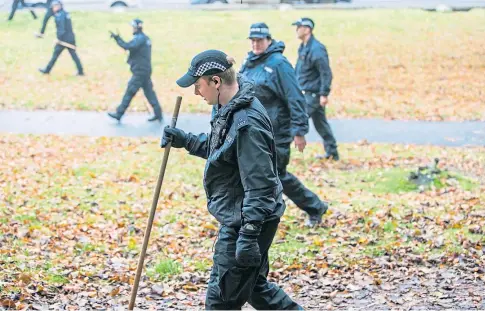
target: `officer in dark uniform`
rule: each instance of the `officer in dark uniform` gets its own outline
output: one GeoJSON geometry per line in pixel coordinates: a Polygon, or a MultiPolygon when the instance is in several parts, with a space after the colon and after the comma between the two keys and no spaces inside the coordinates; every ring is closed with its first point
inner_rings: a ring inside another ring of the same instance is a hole
{"type": "Polygon", "coordinates": [[[165,127],[161,146],[165,147],[170,140],[174,148],[184,148],[192,155],[207,159],[204,176],[204,186],[208,201],[208,210],[221,224],[213,258],[213,265],[206,295],[206,310],[239,310],[247,302],[258,310],[303,310],[281,288],[267,280],[269,269],[268,252],[285,209],[285,204],[282,197],[282,185],[278,178],[275,145],[271,122],[265,109],[254,95],[253,84],[241,78],[237,79],[233,65],[234,61],[221,51],[210,50],[201,53],[194,57],[188,72],[176,82],[179,86],[186,87],[195,84],[195,94],[201,96],[211,105],[216,106],[211,122],[211,133],[195,135],[176,128],[165,127]]]}
{"type": "Polygon", "coordinates": [[[130,52],[127,62],[130,66],[131,71],[133,75],[128,84],[127,89],[121,103],[117,108],[116,112],[108,112],[109,116],[119,121],[122,117],[129,106],[133,98],[141,87],[144,93],[151,106],[153,107],[154,115],[147,120],[150,121],[162,121],[162,111],[158,100],[156,94],[153,89],[153,84],[151,78],[152,71],[151,58],[151,50],[152,44],[150,39],[143,31],[143,22],[139,19],[134,19],[131,24],[133,28],[133,33],[134,37],[130,42],[126,42],[117,34],[111,33],[111,37],[115,39],[118,45],[122,48],[130,52]]]}
{"type": "Polygon", "coordinates": [[[51,17],[54,16],[54,13],[51,5],[53,0],[48,0],[46,3],[46,13],[45,13],[41,28],[40,32],[37,35],[36,33],[36,37],[41,38],[42,38],[45,32],[47,25],[48,22],[51,17]]]}
{"type": "Polygon", "coordinates": [[[309,227],[321,224],[322,217],[328,208],[328,204],[320,200],[318,196],[305,187],[296,177],[287,171],[287,165],[289,164],[291,144],[293,140],[301,152],[306,144],[304,136],[308,131],[308,117],[306,110],[305,100],[298,85],[293,67],[282,54],[285,48],[284,43],[272,39],[268,27],[265,23],[256,23],[251,26],[249,37],[252,43],[252,48],[241,68],[240,72],[256,84],[255,91],[257,97],[266,109],[273,125],[278,156],[278,168],[279,176],[284,188],[284,192],[297,206],[308,214],[309,218],[306,223],[309,227]]]}
{"type": "MultiPolygon", "coordinates": [[[[11,21],[13,18],[15,14],[19,4],[20,4],[24,7],[28,7],[27,6],[24,0],[14,0],[12,4],[11,11],[8,18],[8,21],[11,21]]],[[[35,13],[32,9],[29,8],[29,10],[34,19],[37,19],[37,17],[35,13]]]]}
{"type": "MultiPolygon", "coordinates": [[[[75,46],[75,35],[73,31],[72,22],[71,18],[69,13],[64,10],[60,1],[54,0],[51,4],[52,9],[55,15],[55,19],[57,32],[57,39],[62,42],[75,46]]],[[[53,55],[51,59],[45,69],[40,68],[39,71],[44,74],[49,74],[58,58],[63,50],[67,48],[72,58],[76,65],[78,73],[76,74],[79,76],[83,76],[84,74],[83,68],[80,61],[75,49],[65,46],[58,42],[55,46],[53,55]]]]}
{"type": "Polygon", "coordinates": [[[328,98],[331,88],[332,76],[332,72],[329,65],[328,55],[325,46],[316,39],[313,34],[314,22],[308,18],[303,18],[293,23],[297,28],[297,36],[302,42],[298,50],[298,58],[296,66],[296,73],[299,84],[304,94],[307,105],[308,116],[312,118],[315,128],[323,140],[325,153],[324,158],[329,159],[339,160],[339,156],[336,141],[326,117],[325,109],[328,102],[328,98]]]}

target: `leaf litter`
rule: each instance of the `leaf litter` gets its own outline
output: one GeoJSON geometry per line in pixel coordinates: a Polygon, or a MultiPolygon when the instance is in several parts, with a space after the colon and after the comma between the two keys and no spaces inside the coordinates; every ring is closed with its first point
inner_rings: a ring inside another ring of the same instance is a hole
{"type": "MultiPolygon", "coordinates": [[[[304,154],[294,154],[289,170],[299,176],[306,185],[332,204],[320,228],[309,229],[303,228],[304,215],[290,202],[270,254],[272,268],[268,278],[279,284],[307,309],[364,308],[382,309],[393,308],[483,308],[485,288],[484,228],[485,223],[483,170],[485,166],[485,149],[371,144],[341,144],[342,161],[324,162],[312,158],[322,147],[314,143],[304,154]],[[429,163],[438,155],[441,167],[455,176],[459,182],[431,187],[422,191],[403,188],[379,188],[386,183],[397,184],[389,172],[402,169],[404,177],[418,166],[429,163]]],[[[119,308],[126,306],[133,281],[145,226],[162,155],[156,140],[18,135],[1,135],[0,140],[0,304],[3,308],[40,310],[44,308],[69,310],[119,308]]],[[[147,309],[202,308],[211,264],[211,249],[219,227],[206,210],[203,189],[201,185],[203,162],[174,149],[161,195],[137,302],[139,307],[147,309]]]]}

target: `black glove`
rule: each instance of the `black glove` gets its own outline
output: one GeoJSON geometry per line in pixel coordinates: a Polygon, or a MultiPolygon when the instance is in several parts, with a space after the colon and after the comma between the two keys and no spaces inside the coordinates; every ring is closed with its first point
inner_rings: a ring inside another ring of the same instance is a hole
{"type": "Polygon", "coordinates": [[[239,232],[239,237],[236,243],[236,252],[235,256],[238,264],[245,267],[259,267],[261,263],[261,255],[258,243],[258,237],[261,231],[260,227],[254,224],[248,223],[241,228],[239,232]]]}
{"type": "Polygon", "coordinates": [[[167,125],[164,129],[163,136],[161,142],[161,146],[162,148],[166,147],[169,142],[173,143],[172,144],[171,146],[175,148],[182,148],[186,146],[188,138],[188,135],[183,131],[177,128],[173,128],[167,125]]]}
{"type": "Polygon", "coordinates": [[[110,37],[113,38],[117,39],[115,38],[119,37],[119,35],[114,33],[111,31],[109,31],[111,35],[110,37]]]}

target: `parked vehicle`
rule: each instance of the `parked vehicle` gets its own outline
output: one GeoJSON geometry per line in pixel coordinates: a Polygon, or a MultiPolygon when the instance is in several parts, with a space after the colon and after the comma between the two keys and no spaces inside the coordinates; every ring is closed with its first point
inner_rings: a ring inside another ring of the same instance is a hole
{"type": "Polygon", "coordinates": [[[239,4],[237,3],[246,4],[263,4],[275,5],[284,3],[289,4],[297,4],[314,3],[312,4],[319,3],[328,3],[347,2],[351,2],[351,0],[190,0],[190,4],[225,4],[230,3],[239,4]]]}
{"type": "Polygon", "coordinates": [[[226,0],[191,0],[190,3],[195,5],[196,4],[226,4],[229,2],[226,0]]]}
{"type": "MultiPolygon", "coordinates": [[[[62,3],[67,6],[72,5],[105,5],[106,8],[128,8],[139,7],[140,3],[140,0],[62,0],[62,3]]],[[[32,3],[32,7],[46,7],[46,1],[36,2],[32,3]]]]}

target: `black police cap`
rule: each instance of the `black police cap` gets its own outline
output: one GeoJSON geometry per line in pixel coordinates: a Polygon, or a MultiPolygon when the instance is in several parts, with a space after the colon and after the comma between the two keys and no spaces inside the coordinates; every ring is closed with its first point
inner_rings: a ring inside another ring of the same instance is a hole
{"type": "Polygon", "coordinates": [[[232,63],[227,59],[228,57],[224,52],[217,50],[207,50],[202,52],[197,55],[192,59],[191,64],[187,72],[180,78],[176,82],[179,86],[185,88],[190,86],[194,84],[199,78],[203,76],[212,75],[223,72],[232,67],[232,63]]]}

